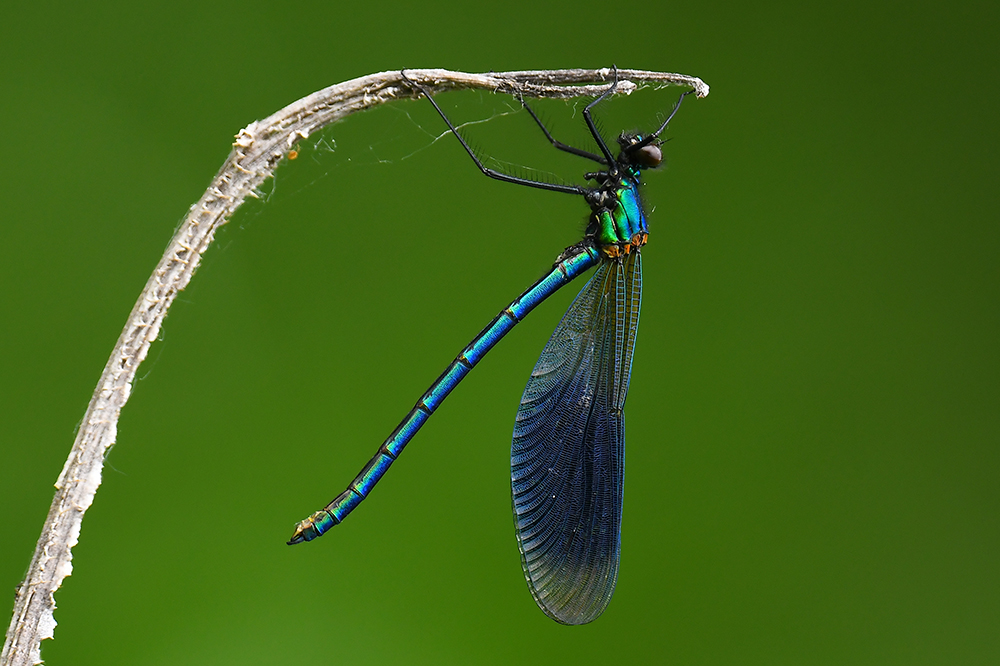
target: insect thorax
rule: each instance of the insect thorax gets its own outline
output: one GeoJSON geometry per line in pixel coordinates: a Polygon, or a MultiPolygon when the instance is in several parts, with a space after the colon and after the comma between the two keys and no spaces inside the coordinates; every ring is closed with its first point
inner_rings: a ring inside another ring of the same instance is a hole
{"type": "Polygon", "coordinates": [[[635,176],[624,176],[616,183],[604,183],[605,192],[604,203],[592,204],[594,209],[590,219],[589,233],[600,250],[606,257],[616,257],[625,255],[645,244],[648,236],[648,227],[638,190],[638,174],[636,169],[635,176]]]}

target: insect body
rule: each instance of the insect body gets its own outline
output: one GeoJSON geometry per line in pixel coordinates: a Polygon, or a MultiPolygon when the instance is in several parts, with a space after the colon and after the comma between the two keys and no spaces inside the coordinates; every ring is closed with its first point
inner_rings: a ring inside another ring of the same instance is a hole
{"type": "Polygon", "coordinates": [[[546,183],[513,176],[485,167],[430,95],[416,83],[403,79],[426,95],[484,175],[507,182],[582,196],[592,210],[583,240],[564,250],[549,272],[502,310],[434,382],[350,485],[328,505],[298,524],[289,544],[312,540],[339,523],[365,498],[414,435],[458,383],[513,326],[550,295],[593,266],[598,268],[568,309],[543,350],[524,391],[516,417],[511,453],[511,485],[516,533],[525,578],[536,602],[548,616],[563,624],[584,624],[597,618],[605,609],[614,591],[619,564],[624,462],[624,412],[640,310],[642,285],[641,248],[647,242],[649,229],[639,194],[641,170],[658,166],[663,160],[658,138],[680,106],[680,100],[659,129],[649,135],[623,134],[618,138],[619,154],[613,156],[591,118],[591,108],[615,92],[616,82],[584,109],[583,116],[602,153],[595,154],[555,141],[529,106],[524,105],[555,148],[595,161],[604,168],[586,175],[593,187],[546,183]]]}

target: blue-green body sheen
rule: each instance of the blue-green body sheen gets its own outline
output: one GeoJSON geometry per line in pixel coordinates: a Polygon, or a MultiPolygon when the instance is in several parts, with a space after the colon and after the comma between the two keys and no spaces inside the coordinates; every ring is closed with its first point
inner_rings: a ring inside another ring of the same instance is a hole
{"type": "Polygon", "coordinates": [[[590,152],[556,141],[529,105],[522,103],[554,147],[601,165],[584,176],[591,186],[543,182],[509,174],[485,166],[425,87],[400,74],[409,88],[426,96],[482,173],[496,180],[580,196],[591,209],[583,239],[561,252],[549,272],[502,310],[456,357],[423,395],[346,489],[324,508],[298,523],[288,545],[314,540],[340,523],[367,497],[422,426],[486,354],[531,311],[558,290],[593,267],[597,269],[569,307],[537,360],[518,406],[511,447],[511,495],[517,541],[525,580],[537,605],[548,616],[561,624],[576,625],[592,622],[604,612],[614,592],[620,563],[625,443],[624,409],[630,381],[642,296],[641,247],[647,243],[649,230],[639,191],[641,171],[663,164],[662,141],[658,140],[689,91],[683,93],[670,114],[651,135],[623,132],[616,139],[621,151],[615,157],[590,115],[593,108],[618,88],[618,70],[613,68],[614,83],[582,110],[585,122],[601,152],[590,152]]]}
{"type": "Polygon", "coordinates": [[[638,190],[638,169],[629,169],[630,173],[622,179],[620,186],[614,192],[615,204],[613,209],[595,211],[596,230],[595,237],[596,244],[601,247],[630,242],[638,234],[648,233],[647,221],[641,203],[638,190]]]}
{"type": "Polygon", "coordinates": [[[528,313],[553,293],[598,263],[600,255],[592,246],[580,246],[556,263],[548,274],[539,280],[496,316],[492,322],[465,348],[421,398],[345,491],[324,508],[299,523],[290,543],[297,543],[317,538],[338,524],[363,501],[416,433],[447,396],[480,360],[528,313]]]}
{"type": "MultiPolygon", "coordinates": [[[[494,319],[442,374],[380,448],[378,453],[362,470],[349,487],[327,506],[299,523],[291,543],[313,540],[338,524],[359,505],[388,469],[402,450],[437,407],[488,351],[524,316],[538,304],[578,275],[597,263],[599,254],[594,248],[578,249],[574,254],[557,263],[549,274],[537,282],[494,319]]],[[[593,245],[599,248],[620,247],[638,240],[638,244],[644,243],[648,228],[639,193],[639,168],[629,166],[612,192],[613,205],[595,210],[593,216],[593,245]]]]}

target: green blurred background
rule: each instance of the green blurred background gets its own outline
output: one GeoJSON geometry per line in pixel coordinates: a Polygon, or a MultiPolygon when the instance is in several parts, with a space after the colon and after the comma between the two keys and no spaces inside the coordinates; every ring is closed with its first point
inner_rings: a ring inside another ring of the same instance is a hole
{"type": "MultiPolygon", "coordinates": [[[[1000,271],[998,267],[998,11],[996,3],[502,3],[479,9],[452,4],[177,2],[128,6],[106,2],[8,6],[0,28],[0,115],[7,149],[0,171],[4,259],[0,264],[0,585],[9,603],[30,557],[76,428],[129,310],[180,219],[219,168],[238,129],[323,86],[381,70],[437,66],[470,71],[619,65],[698,75],[713,87],[708,99],[687,101],[668,132],[668,167],[647,178],[652,234],[645,256],[644,306],[628,409],[628,457],[622,564],[617,593],[605,615],[587,627],[559,627],[536,609],[522,580],[510,513],[508,457],[514,414],[530,368],[577,286],[555,296],[502,342],[440,409],[371,498],[344,525],[314,544],[286,547],[293,524],[336,496],[463,344],[579,237],[586,211],[580,200],[483,179],[443,128],[426,102],[402,102],[344,121],[279,171],[266,202],[247,206],[222,230],[190,287],[178,299],[140,374],[58,603],[56,639],[42,649],[51,664],[395,664],[1000,664],[1000,271]]],[[[588,164],[551,150],[510,98],[463,91],[439,98],[457,122],[491,119],[467,129],[475,146],[515,170],[535,167],[578,183],[588,164]]],[[[650,128],[678,95],[676,89],[643,91],[599,109],[606,132],[650,128]]],[[[586,145],[578,105],[547,101],[537,106],[560,139],[586,145]]]]}

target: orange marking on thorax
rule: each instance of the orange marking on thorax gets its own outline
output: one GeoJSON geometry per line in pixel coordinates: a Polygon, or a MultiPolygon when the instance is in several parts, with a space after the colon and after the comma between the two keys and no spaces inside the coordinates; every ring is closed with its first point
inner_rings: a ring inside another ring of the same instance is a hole
{"type": "Polygon", "coordinates": [[[617,258],[628,255],[633,249],[638,250],[641,246],[645,245],[648,239],[648,233],[644,232],[637,232],[629,242],[609,245],[601,247],[600,250],[607,258],[617,258]]]}

